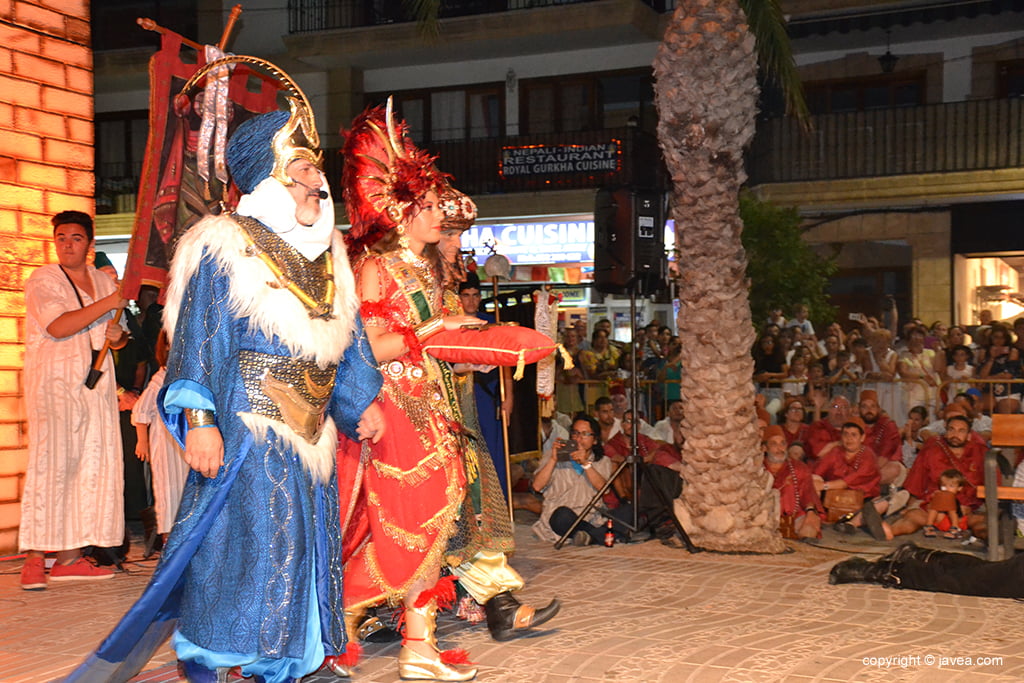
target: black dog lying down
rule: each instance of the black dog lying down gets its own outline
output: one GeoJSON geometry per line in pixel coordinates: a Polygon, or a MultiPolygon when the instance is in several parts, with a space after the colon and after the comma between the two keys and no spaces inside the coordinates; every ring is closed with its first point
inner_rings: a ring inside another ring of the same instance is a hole
{"type": "Polygon", "coordinates": [[[987,597],[1024,598],[1024,553],[1000,562],[989,562],[971,555],[927,549],[908,543],[902,545],[895,551],[873,562],[855,557],[836,564],[830,572],[829,584],[858,583],[875,583],[887,587],[940,592],[987,597]]]}

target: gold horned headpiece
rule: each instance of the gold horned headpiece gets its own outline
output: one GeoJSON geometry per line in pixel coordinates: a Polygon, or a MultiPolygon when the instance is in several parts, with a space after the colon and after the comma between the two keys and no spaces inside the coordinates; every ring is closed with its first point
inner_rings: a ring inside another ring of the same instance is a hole
{"type": "Polygon", "coordinates": [[[386,106],[367,109],[355,119],[350,130],[343,131],[345,138],[342,184],[347,213],[352,226],[345,236],[350,254],[356,254],[371,245],[412,215],[427,192],[431,190],[440,192],[446,177],[434,167],[435,157],[416,147],[408,137],[406,124],[394,118],[391,97],[386,106]]]}
{"type": "MultiPolygon", "coordinates": [[[[288,164],[297,159],[307,160],[322,168],[322,154],[319,150],[320,143],[312,109],[305,95],[295,82],[281,69],[261,58],[242,55],[229,55],[206,64],[195,73],[183,87],[178,97],[182,98],[203,79],[223,78],[232,66],[239,63],[259,67],[271,76],[285,94],[289,107],[289,112],[278,110],[253,117],[240,124],[230,137],[226,151],[227,165],[236,184],[243,194],[248,194],[264,179],[269,176],[288,186],[295,184],[286,171],[288,164]]],[[[182,107],[185,103],[179,101],[178,106],[182,107]]]]}

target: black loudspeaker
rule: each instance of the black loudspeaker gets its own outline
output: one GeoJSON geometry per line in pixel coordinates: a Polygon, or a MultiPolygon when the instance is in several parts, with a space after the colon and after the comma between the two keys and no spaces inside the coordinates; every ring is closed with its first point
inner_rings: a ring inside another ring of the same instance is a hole
{"type": "Polygon", "coordinates": [[[634,293],[638,295],[649,295],[665,287],[664,196],[662,192],[619,187],[598,189],[595,199],[595,242],[594,283],[597,291],[613,294],[634,293]]]}

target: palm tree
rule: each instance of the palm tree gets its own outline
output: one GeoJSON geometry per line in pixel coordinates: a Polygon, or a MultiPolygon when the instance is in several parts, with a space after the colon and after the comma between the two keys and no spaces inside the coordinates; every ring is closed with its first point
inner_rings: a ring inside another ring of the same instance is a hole
{"type": "MultiPolygon", "coordinates": [[[[759,89],[756,78],[760,51],[763,67],[785,85],[795,82],[795,71],[781,15],[775,0],[741,0],[710,0],[679,0],[654,63],[656,104],[659,116],[658,138],[672,182],[670,205],[675,222],[679,264],[678,295],[681,303],[678,326],[683,343],[681,393],[687,400],[684,424],[684,491],[675,508],[693,541],[704,548],[723,551],[781,552],[786,549],[778,531],[778,504],[762,461],[754,410],[753,364],[750,352],[755,333],[750,314],[739,211],[739,191],[746,178],[742,153],[754,134],[759,89]]],[[[791,111],[804,112],[799,86],[785,89],[791,111]]]]}

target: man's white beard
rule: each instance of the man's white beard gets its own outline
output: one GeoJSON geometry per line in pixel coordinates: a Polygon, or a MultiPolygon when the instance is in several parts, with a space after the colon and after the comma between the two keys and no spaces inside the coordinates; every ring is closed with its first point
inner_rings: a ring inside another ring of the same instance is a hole
{"type": "MultiPolygon", "coordinates": [[[[260,221],[298,251],[308,260],[313,261],[330,247],[334,229],[334,206],[331,197],[319,200],[319,216],[310,221],[310,225],[302,224],[313,215],[306,215],[306,207],[299,207],[288,188],[272,177],[267,177],[256,186],[251,193],[243,196],[238,204],[237,213],[260,221]]],[[[324,190],[328,189],[325,181],[324,190]]]]}

